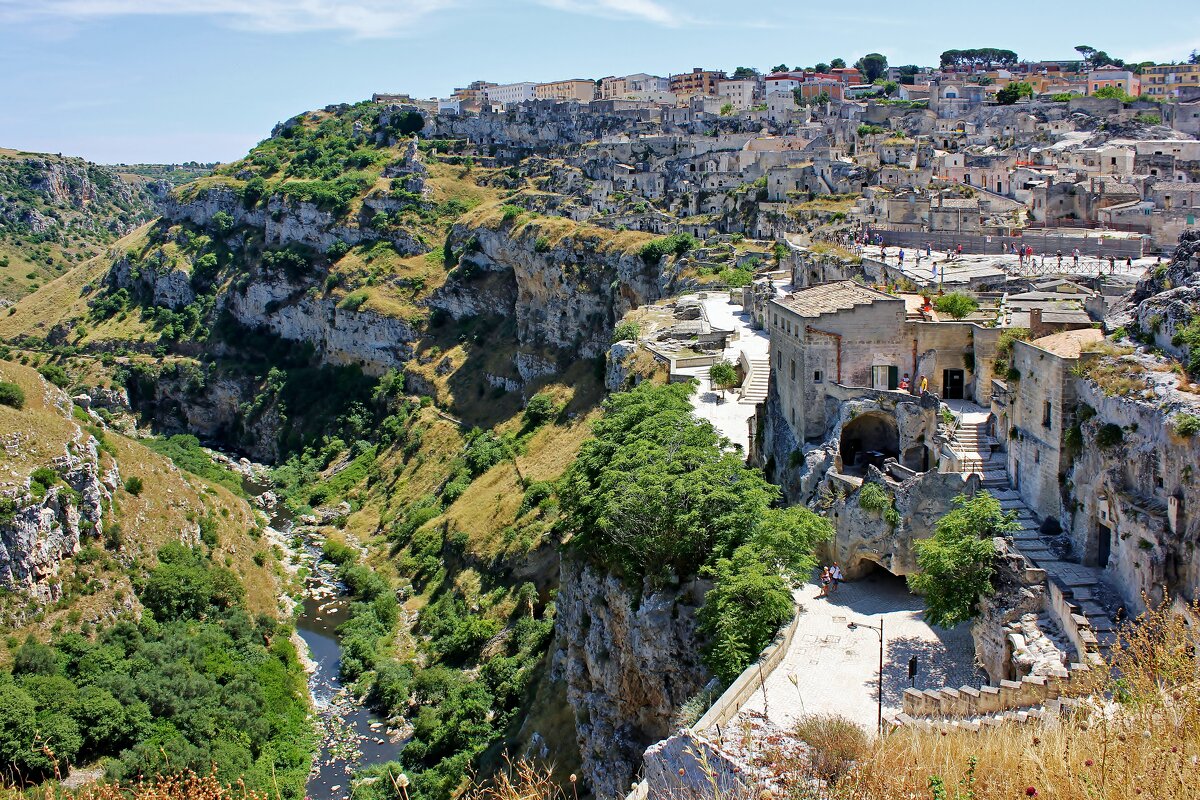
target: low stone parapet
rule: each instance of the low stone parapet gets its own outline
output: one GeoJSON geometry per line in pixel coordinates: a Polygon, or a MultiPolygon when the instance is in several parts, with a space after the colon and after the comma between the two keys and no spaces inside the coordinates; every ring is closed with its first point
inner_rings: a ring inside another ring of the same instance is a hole
{"type": "Polygon", "coordinates": [[[922,690],[911,688],[903,692],[902,702],[903,714],[910,718],[971,718],[1039,706],[1061,697],[1073,683],[1077,684],[1091,673],[1088,665],[1077,663],[1070,665],[1070,669],[1056,668],[1046,675],[1027,676],[1018,681],[1002,680],[998,686],[989,686],[930,689],[922,690]]]}

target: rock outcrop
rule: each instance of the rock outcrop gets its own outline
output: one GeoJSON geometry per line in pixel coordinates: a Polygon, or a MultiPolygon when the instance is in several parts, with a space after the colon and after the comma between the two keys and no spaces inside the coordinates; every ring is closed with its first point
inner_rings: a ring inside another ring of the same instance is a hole
{"type": "MultiPolygon", "coordinates": [[[[96,440],[73,423],[75,434],[49,466],[56,478],[52,486],[45,486],[44,478],[31,472],[20,477],[17,482],[0,486],[0,587],[24,590],[43,601],[52,601],[61,596],[62,588],[57,578],[61,563],[79,550],[83,540],[103,534],[103,504],[109,501],[120,479],[114,470],[101,477],[96,440]]],[[[71,401],[63,392],[46,384],[45,389],[53,398],[53,410],[70,420],[71,401]]],[[[19,457],[26,442],[19,432],[4,434],[3,444],[9,456],[19,457]]]]}
{"type": "Polygon", "coordinates": [[[576,716],[576,731],[582,757],[583,773],[600,800],[625,797],[636,775],[645,748],[671,734],[671,721],[679,707],[702,690],[709,676],[701,663],[695,617],[708,584],[695,582],[671,589],[632,588],[616,577],[567,555],[562,562],[555,626],[556,644],[552,668],[556,680],[565,680],[568,698],[576,716]]]}

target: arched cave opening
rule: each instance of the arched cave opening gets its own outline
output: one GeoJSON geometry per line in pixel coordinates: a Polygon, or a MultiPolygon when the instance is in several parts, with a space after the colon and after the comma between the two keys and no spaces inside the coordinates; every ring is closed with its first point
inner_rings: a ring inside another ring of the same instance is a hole
{"type": "Polygon", "coordinates": [[[886,458],[899,458],[899,434],[895,418],[888,413],[872,411],[860,414],[843,426],[840,441],[840,450],[844,470],[865,470],[869,464],[881,467],[886,458]]]}

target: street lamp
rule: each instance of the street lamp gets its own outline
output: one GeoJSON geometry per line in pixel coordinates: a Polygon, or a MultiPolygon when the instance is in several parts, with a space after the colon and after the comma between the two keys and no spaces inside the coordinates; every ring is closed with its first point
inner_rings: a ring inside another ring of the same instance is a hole
{"type": "Polygon", "coordinates": [[[863,623],[850,622],[847,627],[852,631],[862,628],[868,628],[876,632],[879,638],[879,660],[877,706],[877,726],[879,734],[883,733],[882,716],[882,702],[884,671],[884,620],[881,615],[879,627],[863,623]]]}

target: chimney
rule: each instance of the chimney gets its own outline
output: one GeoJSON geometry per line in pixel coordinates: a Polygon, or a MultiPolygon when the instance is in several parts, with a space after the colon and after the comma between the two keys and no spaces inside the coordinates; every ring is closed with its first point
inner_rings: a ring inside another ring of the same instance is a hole
{"type": "Polygon", "coordinates": [[[1038,308],[1030,309],[1029,315],[1030,317],[1030,334],[1032,338],[1037,339],[1044,335],[1042,317],[1042,309],[1038,308]]]}

